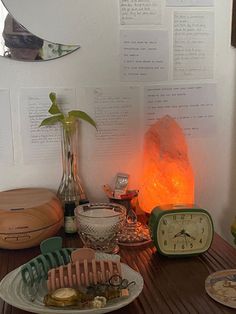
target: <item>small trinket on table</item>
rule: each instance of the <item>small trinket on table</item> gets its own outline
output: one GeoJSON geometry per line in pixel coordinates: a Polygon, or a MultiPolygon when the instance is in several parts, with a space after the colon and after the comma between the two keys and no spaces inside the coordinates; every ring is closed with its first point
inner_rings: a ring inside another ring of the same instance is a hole
{"type": "Polygon", "coordinates": [[[110,202],[120,204],[124,206],[127,210],[126,221],[122,229],[122,231],[119,235],[119,245],[130,246],[136,246],[145,245],[151,243],[151,239],[149,229],[147,225],[142,223],[138,221],[137,215],[135,209],[137,201],[138,190],[127,190],[129,175],[125,174],[118,173],[116,177],[116,182],[114,190],[107,184],[103,185],[103,189],[110,202]],[[123,191],[121,191],[120,184],[122,180],[127,184],[123,186],[123,191]]]}
{"type": "Polygon", "coordinates": [[[79,309],[90,308],[100,308],[105,307],[107,303],[110,300],[121,298],[125,298],[129,297],[129,292],[128,287],[136,282],[129,282],[125,279],[123,279],[119,276],[120,280],[118,284],[112,284],[112,276],[106,283],[102,284],[91,285],[87,287],[82,286],[78,289],[67,287],[57,289],[52,292],[47,294],[44,298],[44,302],[45,306],[63,307],[61,308],[70,307],[79,309]]]}
{"type": "Polygon", "coordinates": [[[71,262],[65,265],[49,269],[48,274],[47,285],[49,293],[44,298],[44,303],[46,306],[67,307],[74,307],[79,309],[86,308],[99,308],[104,307],[109,300],[122,297],[129,297],[129,293],[128,289],[130,285],[135,284],[134,280],[130,282],[128,280],[122,277],[120,261],[119,255],[116,259],[112,258],[96,259],[95,251],[89,248],[80,248],[75,250],[71,254],[71,262]]]}

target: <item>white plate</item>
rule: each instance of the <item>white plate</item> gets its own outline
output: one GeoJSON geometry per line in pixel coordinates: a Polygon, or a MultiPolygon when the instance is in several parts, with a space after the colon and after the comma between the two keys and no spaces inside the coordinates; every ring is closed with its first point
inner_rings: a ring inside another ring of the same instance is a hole
{"type": "Polygon", "coordinates": [[[26,289],[21,277],[20,267],[7,274],[0,283],[0,297],[9,304],[15,307],[31,312],[35,313],[52,314],[57,314],[61,313],[66,314],[90,314],[94,313],[98,314],[111,312],[123,307],[127,305],[133,301],[141,292],[143,288],[143,279],[141,275],[125,264],[121,263],[122,276],[130,281],[134,281],[137,283],[135,285],[131,285],[129,289],[130,295],[126,298],[121,298],[115,299],[109,302],[104,308],[98,309],[92,309],[82,310],[74,309],[50,308],[46,307],[43,303],[43,298],[47,293],[46,283],[45,281],[39,289],[34,302],[30,301],[30,296],[27,289],[26,289]]]}
{"type": "Polygon", "coordinates": [[[216,301],[229,307],[236,309],[236,269],[225,269],[227,270],[219,271],[215,272],[208,276],[205,282],[205,287],[206,291],[210,297],[211,297],[216,301]]]}

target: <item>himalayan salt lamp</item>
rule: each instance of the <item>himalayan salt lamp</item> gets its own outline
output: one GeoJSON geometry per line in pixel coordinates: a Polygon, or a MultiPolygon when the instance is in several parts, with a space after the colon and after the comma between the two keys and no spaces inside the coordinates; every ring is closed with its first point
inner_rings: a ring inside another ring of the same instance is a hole
{"type": "Polygon", "coordinates": [[[150,213],[154,207],[166,204],[190,204],[194,202],[194,178],[192,168],[189,162],[186,141],[182,130],[175,120],[169,116],[164,116],[148,129],[145,135],[144,142],[144,147],[143,166],[138,200],[140,208],[145,212],[150,213]]]}

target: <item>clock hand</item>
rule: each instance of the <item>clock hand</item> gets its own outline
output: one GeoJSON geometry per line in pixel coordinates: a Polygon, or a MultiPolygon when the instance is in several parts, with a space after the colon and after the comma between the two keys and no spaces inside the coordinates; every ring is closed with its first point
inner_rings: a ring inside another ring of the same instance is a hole
{"type": "Polygon", "coordinates": [[[185,234],[186,236],[192,238],[190,239],[196,240],[196,238],[195,238],[188,233],[186,231],[185,234]]]}
{"type": "Polygon", "coordinates": [[[196,240],[197,239],[192,236],[187,232],[183,229],[181,231],[176,234],[175,234],[173,238],[180,237],[184,237],[186,241],[186,237],[188,237],[192,239],[192,240],[196,240]]]}
{"type": "Polygon", "coordinates": [[[176,234],[175,234],[173,238],[179,237],[180,236],[184,236],[185,232],[184,228],[183,230],[182,230],[176,234]]]}
{"type": "Polygon", "coordinates": [[[177,232],[179,233],[175,234],[173,238],[180,237],[178,236],[182,236],[182,232],[177,232]]]}

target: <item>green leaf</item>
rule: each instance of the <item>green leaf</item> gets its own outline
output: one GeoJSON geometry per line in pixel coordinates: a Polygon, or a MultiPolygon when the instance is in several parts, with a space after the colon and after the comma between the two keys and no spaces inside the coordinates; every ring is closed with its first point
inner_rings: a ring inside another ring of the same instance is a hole
{"type": "Polygon", "coordinates": [[[52,92],[49,95],[50,101],[51,99],[52,104],[48,111],[50,114],[54,115],[58,114],[62,114],[62,113],[58,106],[57,102],[56,93],[52,92]]]}
{"type": "Polygon", "coordinates": [[[57,104],[55,103],[53,103],[49,109],[48,112],[53,115],[58,114],[62,114],[62,113],[59,108],[57,104]]]}
{"type": "Polygon", "coordinates": [[[45,119],[41,122],[40,126],[44,126],[53,125],[57,123],[58,122],[62,122],[64,118],[65,117],[61,114],[59,115],[53,116],[45,119]]]}
{"type": "Polygon", "coordinates": [[[56,103],[56,93],[55,92],[51,92],[49,95],[49,97],[52,103],[56,103]]]}
{"type": "Polygon", "coordinates": [[[45,119],[41,122],[40,126],[44,126],[56,124],[57,122],[61,122],[63,124],[63,128],[67,126],[66,122],[78,118],[85,121],[89,123],[97,129],[97,127],[95,121],[86,113],[82,111],[78,110],[73,110],[68,113],[68,115],[63,114],[58,105],[57,100],[56,93],[54,92],[50,92],[49,97],[52,103],[48,111],[52,116],[45,119]]]}
{"type": "Polygon", "coordinates": [[[80,118],[80,119],[85,121],[89,123],[97,129],[97,127],[95,121],[86,113],[82,111],[78,110],[75,110],[68,112],[69,117],[73,117],[80,118]]]}

